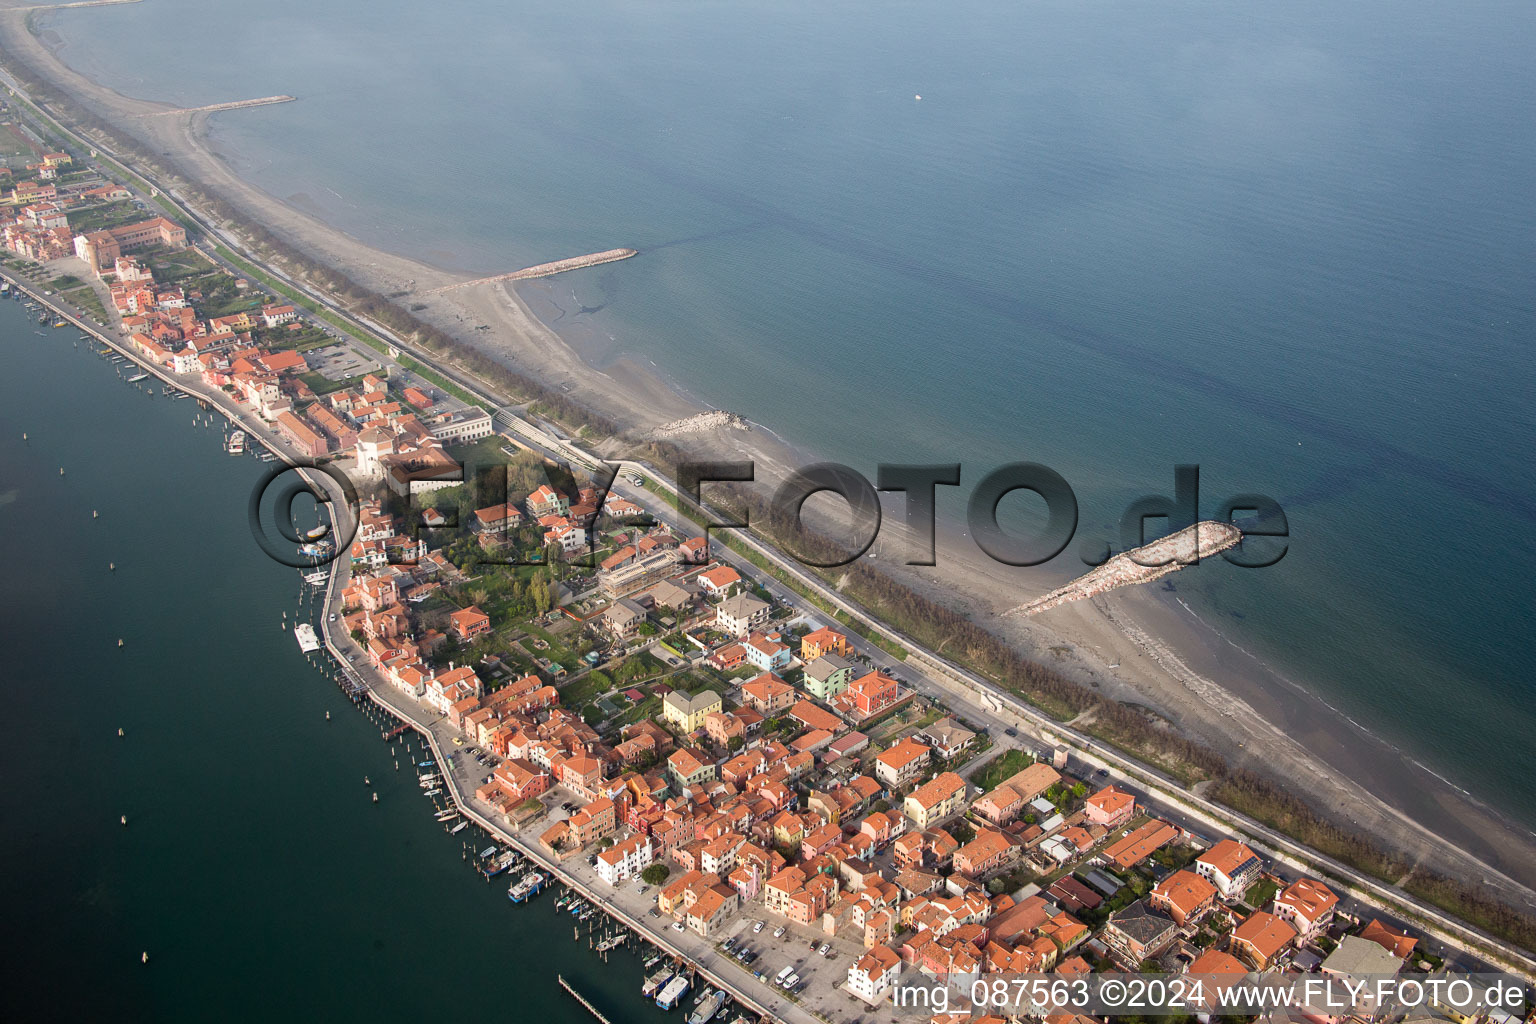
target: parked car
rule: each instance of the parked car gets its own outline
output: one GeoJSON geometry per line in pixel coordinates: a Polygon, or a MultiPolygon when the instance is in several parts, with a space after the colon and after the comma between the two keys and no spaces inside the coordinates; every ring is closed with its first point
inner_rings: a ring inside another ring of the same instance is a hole
{"type": "Polygon", "coordinates": [[[819,955],[825,957],[828,953],[830,949],[830,944],[823,941],[818,950],[819,955]]]}
{"type": "Polygon", "coordinates": [[[754,934],[760,933],[764,927],[764,923],[761,921],[759,921],[754,924],[753,931],[754,934]]]}

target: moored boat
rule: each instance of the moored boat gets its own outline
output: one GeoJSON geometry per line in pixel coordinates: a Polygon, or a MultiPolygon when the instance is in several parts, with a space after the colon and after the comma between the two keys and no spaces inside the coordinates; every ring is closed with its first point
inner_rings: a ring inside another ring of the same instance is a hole
{"type": "Polygon", "coordinates": [[[687,1018],[688,1024],[708,1024],[725,1005],[728,998],[723,989],[716,989],[701,1000],[694,1011],[687,1018]]]}
{"type": "Polygon", "coordinates": [[[510,900],[515,903],[522,903],[541,892],[547,879],[542,873],[534,872],[523,876],[509,888],[508,895],[510,900]]]}
{"type": "Polygon", "coordinates": [[[678,974],[667,983],[656,996],[655,1002],[658,1007],[664,1010],[674,1009],[689,990],[691,986],[689,979],[683,974],[678,974]]]}
{"type": "Polygon", "coordinates": [[[642,996],[646,998],[651,998],[670,981],[675,972],[670,966],[664,966],[646,978],[641,988],[642,996]]]}

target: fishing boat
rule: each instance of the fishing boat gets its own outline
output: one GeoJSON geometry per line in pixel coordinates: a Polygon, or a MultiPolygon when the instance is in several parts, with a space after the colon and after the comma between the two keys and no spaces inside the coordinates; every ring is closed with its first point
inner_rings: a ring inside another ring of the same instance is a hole
{"type": "MultiPolygon", "coordinates": [[[[433,789],[425,792],[424,795],[430,798],[442,795],[443,791],[440,789],[433,789]]],[[[463,827],[465,823],[461,823],[459,827],[463,827]]],[[[457,831],[457,828],[452,831],[457,831]]]]}
{"type": "Polygon", "coordinates": [[[230,436],[226,444],[226,450],[229,454],[236,455],[240,455],[244,453],[245,449],[246,435],[243,430],[236,430],[230,436]]]}
{"type": "Polygon", "coordinates": [[[52,326],[56,328],[63,328],[69,326],[66,320],[59,319],[55,321],[52,326]]]}
{"type": "Polygon", "coordinates": [[[431,759],[418,762],[418,767],[425,768],[432,767],[436,764],[434,760],[431,759]]]}
{"type": "Polygon", "coordinates": [[[327,581],[329,577],[328,572],[323,570],[307,574],[303,577],[305,582],[314,586],[323,586],[327,581]]]}
{"type": "Polygon", "coordinates": [[[670,966],[664,966],[646,978],[641,990],[643,998],[651,998],[671,980],[675,973],[670,966]]]}
{"type": "Polygon", "coordinates": [[[312,557],[319,558],[327,555],[332,551],[332,546],[330,540],[321,540],[323,541],[312,542],[301,545],[298,550],[301,554],[312,557]]]}
{"type": "Polygon", "coordinates": [[[573,916],[577,916],[586,905],[583,900],[578,899],[569,905],[569,913],[573,916]]]}
{"type": "Polygon", "coordinates": [[[674,1009],[691,987],[689,980],[684,974],[678,974],[669,981],[660,991],[655,998],[655,1005],[664,1010],[674,1009]]]}
{"type": "Polygon", "coordinates": [[[522,877],[509,888],[508,897],[513,903],[522,903],[539,893],[543,888],[547,877],[537,871],[522,877]]]}
{"type": "Polygon", "coordinates": [[[708,1024],[725,1005],[728,998],[724,990],[716,989],[705,997],[687,1019],[688,1024],[708,1024]]]}
{"type": "Polygon", "coordinates": [[[482,870],[488,879],[495,877],[507,871],[519,860],[520,856],[516,850],[509,849],[504,851],[488,863],[482,870]]]}
{"type": "Polygon", "coordinates": [[[653,953],[644,959],[643,964],[643,970],[647,972],[651,971],[654,966],[663,959],[660,953],[653,953]]]}

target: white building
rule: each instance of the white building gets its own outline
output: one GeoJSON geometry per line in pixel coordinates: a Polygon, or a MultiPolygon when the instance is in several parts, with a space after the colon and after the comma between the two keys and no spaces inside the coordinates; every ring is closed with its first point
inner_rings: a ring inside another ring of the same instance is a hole
{"type": "Polygon", "coordinates": [[[1244,844],[1231,839],[1224,839],[1199,856],[1194,865],[1196,873],[1214,885],[1224,900],[1241,898],[1252,885],[1258,881],[1263,869],[1262,861],[1251,849],[1244,844]]]}
{"type": "Polygon", "coordinates": [[[717,609],[716,624],[722,631],[738,637],[745,637],[758,626],[767,621],[770,609],[768,604],[751,595],[739,594],[725,600],[717,609]]]}
{"type": "Polygon", "coordinates": [[[853,965],[849,967],[846,987],[849,992],[872,1006],[883,1002],[898,979],[901,961],[895,952],[883,945],[875,945],[853,965]]]}
{"type": "Polygon", "coordinates": [[[642,834],[637,834],[598,854],[597,870],[599,877],[609,885],[615,885],[625,879],[638,876],[653,860],[654,853],[650,837],[642,834]]]}

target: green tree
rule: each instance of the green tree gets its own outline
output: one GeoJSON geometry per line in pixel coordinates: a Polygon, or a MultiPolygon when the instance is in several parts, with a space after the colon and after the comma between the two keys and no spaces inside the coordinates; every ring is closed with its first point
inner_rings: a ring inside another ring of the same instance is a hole
{"type": "Polygon", "coordinates": [[[1075,783],[1071,790],[1073,797],[1080,799],[1086,796],[1087,792],[1087,786],[1082,782],[1075,783]]]}
{"type": "Polygon", "coordinates": [[[733,736],[728,739],[727,748],[732,752],[739,751],[744,744],[743,738],[739,736],[733,736]]]}
{"type": "Polygon", "coordinates": [[[551,599],[548,584],[542,573],[535,576],[529,584],[528,595],[536,615],[541,615],[548,611],[551,606],[551,599]]]}
{"type": "Polygon", "coordinates": [[[670,874],[670,870],[665,864],[653,863],[645,868],[641,873],[642,881],[652,886],[664,884],[670,874]]]}

